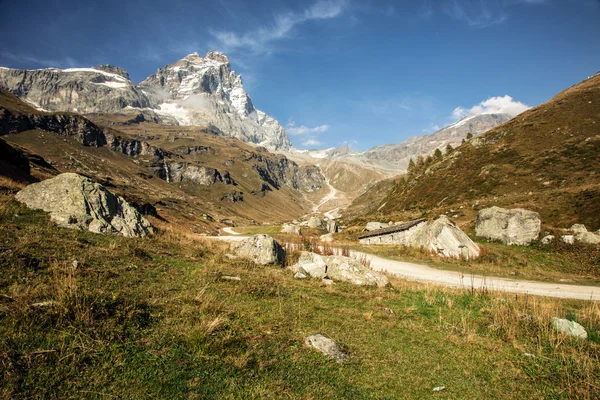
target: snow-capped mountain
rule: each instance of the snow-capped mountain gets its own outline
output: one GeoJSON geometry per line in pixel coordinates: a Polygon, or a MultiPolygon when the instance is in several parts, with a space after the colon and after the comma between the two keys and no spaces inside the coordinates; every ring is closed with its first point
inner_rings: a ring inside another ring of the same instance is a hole
{"type": "Polygon", "coordinates": [[[109,65],[105,65],[88,68],[21,70],[0,67],[0,87],[12,92],[40,110],[78,112],[83,114],[98,113],[121,113],[142,114],[146,120],[171,124],[207,126],[211,125],[221,131],[224,135],[236,137],[246,142],[262,145],[272,150],[289,150],[291,143],[284,129],[277,120],[255,108],[242,83],[241,77],[231,70],[228,58],[220,52],[210,51],[203,59],[196,52],[160,69],[138,85],[131,81],[127,72],[121,68],[109,65]]]}
{"type": "Polygon", "coordinates": [[[454,123],[441,129],[430,135],[416,136],[400,143],[378,146],[359,153],[349,150],[346,146],[338,149],[334,148],[325,150],[309,152],[315,158],[349,158],[368,160],[389,167],[394,167],[402,170],[406,169],[411,158],[415,159],[420,155],[424,156],[433,153],[437,147],[443,151],[449,143],[453,148],[460,144],[469,132],[477,136],[511,119],[509,114],[481,114],[479,115],[469,115],[454,123]]]}

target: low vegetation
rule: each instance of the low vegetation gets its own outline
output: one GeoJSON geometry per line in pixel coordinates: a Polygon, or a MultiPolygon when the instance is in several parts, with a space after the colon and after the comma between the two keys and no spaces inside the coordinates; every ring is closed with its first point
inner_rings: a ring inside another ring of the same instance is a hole
{"type": "Polygon", "coordinates": [[[134,239],[56,228],[44,213],[29,211],[3,194],[0,205],[0,398],[186,398],[190,399],[341,398],[421,398],[431,396],[435,387],[446,387],[437,396],[452,398],[574,398],[591,399],[600,397],[600,309],[597,303],[500,294],[476,290],[446,289],[392,278],[390,287],[365,288],[339,283],[328,287],[315,280],[294,280],[288,270],[277,267],[258,267],[247,261],[227,258],[227,244],[200,240],[165,228],[152,238],[134,239]],[[319,332],[337,341],[350,356],[348,363],[339,364],[302,345],[305,337],[319,332]],[[587,341],[571,339],[555,333],[548,323],[553,315],[581,322],[591,336],[587,341]],[[241,281],[221,279],[225,276],[238,276],[241,281]]]}

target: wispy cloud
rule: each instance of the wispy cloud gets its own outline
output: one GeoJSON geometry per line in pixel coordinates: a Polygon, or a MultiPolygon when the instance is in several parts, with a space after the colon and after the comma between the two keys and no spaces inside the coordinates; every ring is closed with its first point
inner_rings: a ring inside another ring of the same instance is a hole
{"type": "Polygon", "coordinates": [[[506,95],[504,96],[492,97],[468,109],[464,108],[460,106],[454,109],[452,115],[452,120],[455,121],[470,115],[493,114],[497,114],[502,113],[507,114],[513,117],[531,108],[531,107],[521,102],[515,100],[510,96],[506,95]]]}
{"type": "Polygon", "coordinates": [[[428,18],[439,12],[456,20],[461,21],[474,28],[483,28],[502,23],[507,20],[510,14],[510,6],[521,5],[540,5],[548,3],[551,0],[442,0],[438,1],[428,0],[424,0],[421,10],[421,17],[428,18]]]}
{"type": "Polygon", "coordinates": [[[328,125],[322,125],[311,128],[306,126],[302,125],[296,127],[293,122],[286,125],[286,132],[291,135],[298,135],[317,134],[322,133],[327,131],[331,127],[328,125]]]}
{"type": "Polygon", "coordinates": [[[314,146],[318,146],[322,145],[322,142],[319,141],[314,139],[308,139],[304,141],[303,140],[302,145],[305,147],[314,146]]]}
{"type": "Polygon", "coordinates": [[[61,59],[49,59],[37,57],[30,54],[17,54],[9,52],[4,51],[0,52],[0,57],[3,59],[18,63],[26,63],[33,64],[44,67],[49,67],[66,68],[75,67],[81,65],[76,60],[70,57],[65,57],[61,59]]]}
{"type": "Polygon", "coordinates": [[[275,15],[272,23],[259,27],[254,30],[241,34],[231,30],[209,30],[210,34],[217,40],[218,47],[224,51],[229,52],[238,49],[249,50],[254,53],[266,53],[270,52],[270,43],[274,41],[282,39],[289,36],[294,27],[306,22],[316,20],[324,20],[334,18],[342,14],[346,5],[346,0],[319,0],[310,7],[301,12],[294,12],[290,11],[285,13],[275,15]]]}

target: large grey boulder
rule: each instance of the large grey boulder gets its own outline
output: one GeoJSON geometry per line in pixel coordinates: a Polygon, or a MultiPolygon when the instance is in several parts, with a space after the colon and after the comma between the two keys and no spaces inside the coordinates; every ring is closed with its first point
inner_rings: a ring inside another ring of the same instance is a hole
{"type": "Polygon", "coordinates": [[[347,282],[356,285],[375,286],[382,287],[388,285],[388,280],[385,275],[375,272],[363,266],[356,260],[350,257],[338,256],[323,256],[310,252],[302,252],[297,264],[291,267],[292,271],[296,273],[300,272],[305,275],[320,279],[329,278],[335,281],[347,282]]]}
{"type": "Polygon", "coordinates": [[[372,231],[388,227],[390,226],[386,223],[376,222],[368,222],[364,229],[366,231],[372,231]]]}
{"type": "Polygon", "coordinates": [[[15,198],[30,208],[43,210],[50,213],[51,219],[60,226],[94,232],[106,232],[119,234],[128,237],[142,237],[153,233],[153,227],[139,212],[122,198],[114,195],[101,185],[86,177],[73,173],[64,173],[52,178],[30,185],[16,194],[15,198]]]}
{"type": "Polygon", "coordinates": [[[314,216],[310,218],[308,222],[308,227],[311,228],[321,228],[323,225],[323,221],[318,217],[314,216]]]}
{"type": "Polygon", "coordinates": [[[320,236],[320,241],[325,242],[333,242],[334,240],[333,234],[332,233],[328,233],[320,236]]]}
{"type": "Polygon", "coordinates": [[[408,238],[408,246],[418,248],[424,248],[438,255],[446,257],[473,259],[479,257],[480,251],[479,247],[457,226],[444,215],[442,215],[433,221],[423,224],[408,238]]]}
{"type": "Polygon", "coordinates": [[[558,318],[553,316],[551,321],[552,325],[555,330],[564,334],[570,336],[581,339],[587,339],[588,335],[584,327],[576,322],[565,319],[558,318]]]}
{"type": "Polygon", "coordinates": [[[591,232],[581,232],[577,233],[574,237],[574,240],[582,243],[591,244],[600,244],[600,235],[595,234],[591,232]]]}
{"type": "Polygon", "coordinates": [[[285,251],[278,242],[268,235],[262,234],[258,234],[239,242],[235,242],[231,244],[231,249],[234,254],[240,257],[252,260],[254,262],[259,265],[276,264],[283,264],[285,257],[285,251]]]}
{"type": "Polygon", "coordinates": [[[499,240],[508,245],[528,245],[539,237],[541,226],[541,221],[538,213],[523,209],[513,209],[509,210],[497,207],[490,207],[479,211],[476,222],[475,231],[477,236],[495,240],[499,240]]]}
{"type": "Polygon", "coordinates": [[[305,338],[305,344],[310,347],[314,348],[319,351],[323,354],[335,360],[336,362],[341,363],[348,359],[348,355],[341,351],[340,347],[335,341],[320,334],[316,334],[305,338]]]}

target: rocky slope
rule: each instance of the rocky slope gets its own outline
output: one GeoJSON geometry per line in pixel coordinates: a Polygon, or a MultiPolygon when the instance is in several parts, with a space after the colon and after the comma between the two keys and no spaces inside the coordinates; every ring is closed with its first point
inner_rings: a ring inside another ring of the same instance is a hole
{"type": "Polygon", "coordinates": [[[107,65],[85,68],[26,70],[0,68],[0,87],[10,91],[40,111],[65,112],[76,112],[84,114],[105,113],[123,113],[129,115],[132,123],[148,121],[174,125],[212,126],[215,132],[240,139],[247,142],[261,145],[273,150],[289,150],[291,143],[284,129],[276,120],[254,107],[249,95],[245,92],[240,76],[231,71],[229,60],[223,53],[209,52],[204,59],[195,53],[162,68],[138,85],[131,81],[127,72],[118,67],[107,65]]]}

